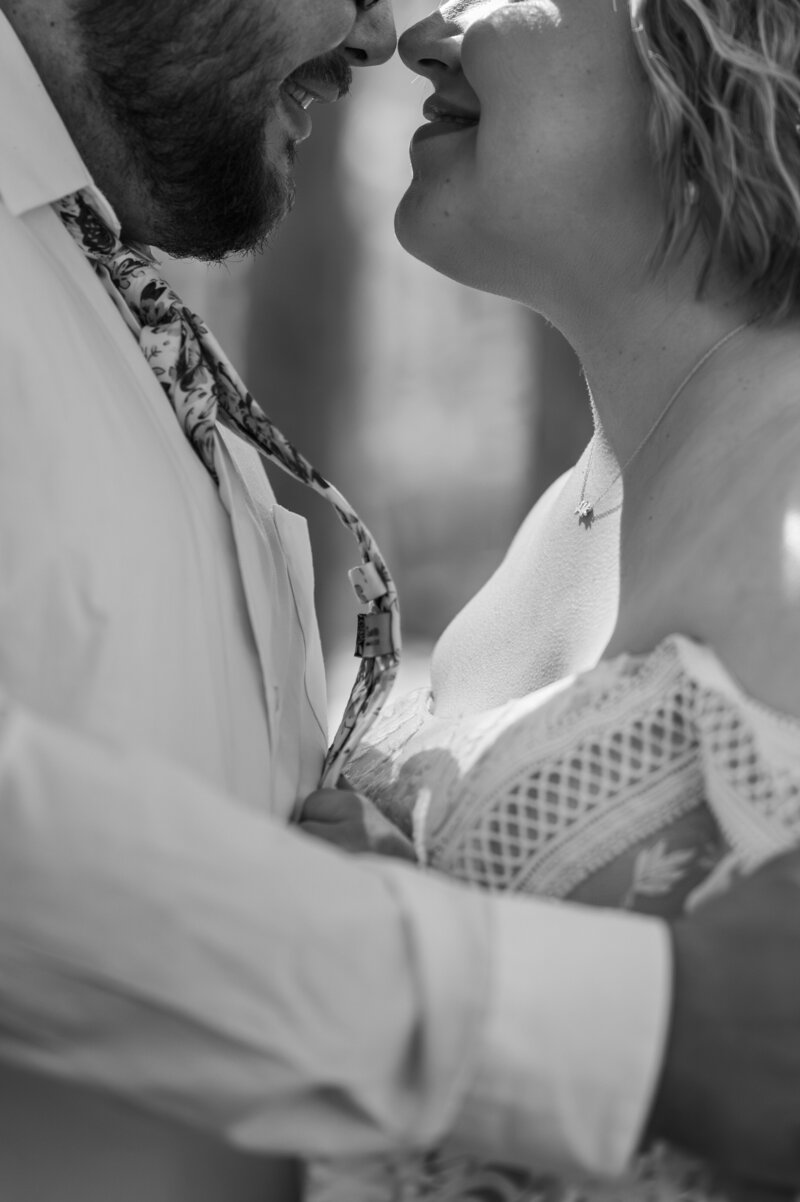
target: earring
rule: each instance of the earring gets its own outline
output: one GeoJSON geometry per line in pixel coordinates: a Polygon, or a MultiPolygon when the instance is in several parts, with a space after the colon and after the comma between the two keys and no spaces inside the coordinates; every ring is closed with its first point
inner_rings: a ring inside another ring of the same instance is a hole
{"type": "Polygon", "coordinates": [[[697,203],[699,198],[699,188],[695,180],[689,179],[686,183],[684,189],[684,196],[687,206],[692,207],[697,203]]]}

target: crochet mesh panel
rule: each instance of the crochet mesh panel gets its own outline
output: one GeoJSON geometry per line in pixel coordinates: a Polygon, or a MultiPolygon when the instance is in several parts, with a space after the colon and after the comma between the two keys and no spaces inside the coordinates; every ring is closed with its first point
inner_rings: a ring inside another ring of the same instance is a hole
{"type": "Polygon", "coordinates": [[[703,779],[698,767],[697,741],[686,715],[693,691],[680,684],[621,729],[609,724],[576,737],[565,750],[540,758],[535,749],[535,736],[527,732],[524,720],[501,737],[474,770],[475,782],[461,782],[461,798],[430,840],[429,858],[432,866],[487,888],[567,896],[579,883],[616,856],[703,801],[703,779]]]}

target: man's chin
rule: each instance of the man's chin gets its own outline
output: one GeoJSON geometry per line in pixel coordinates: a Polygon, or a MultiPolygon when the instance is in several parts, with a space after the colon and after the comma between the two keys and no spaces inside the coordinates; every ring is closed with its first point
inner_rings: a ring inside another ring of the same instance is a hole
{"type": "Polygon", "coordinates": [[[231,256],[255,253],[263,249],[292,208],[294,201],[294,182],[289,171],[279,172],[272,167],[268,174],[262,176],[248,188],[241,187],[234,195],[224,183],[216,194],[206,179],[192,191],[191,203],[171,204],[168,213],[163,209],[148,241],[160,250],[176,258],[191,258],[209,262],[217,262],[231,256]]]}
{"type": "Polygon", "coordinates": [[[257,220],[244,223],[237,227],[235,223],[229,221],[220,223],[220,237],[203,252],[194,256],[207,261],[217,261],[235,255],[257,254],[264,249],[292,209],[295,197],[293,185],[282,191],[279,196],[272,194],[264,204],[257,220]]]}

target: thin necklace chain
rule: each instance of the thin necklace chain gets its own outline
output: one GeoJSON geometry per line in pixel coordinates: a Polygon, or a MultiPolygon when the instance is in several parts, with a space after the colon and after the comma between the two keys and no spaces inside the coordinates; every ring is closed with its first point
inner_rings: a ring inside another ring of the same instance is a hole
{"type": "Polygon", "coordinates": [[[586,501],[586,491],[596,443],[596,434],[592,439],[585,469],[579,503],[574,511],[579,523],[589,530],[593,523],[611,515],[621,509],[622,502],[601,513],[596,513],[596,507],[614,486],[656,432],[675,403],[695,376],[709,360],[728,343],[745,330],[752,323],[748,321],[741,324],[718,340],[694,365],[670,397],[660,414],[606,488],[592,502],[586,501]]]}

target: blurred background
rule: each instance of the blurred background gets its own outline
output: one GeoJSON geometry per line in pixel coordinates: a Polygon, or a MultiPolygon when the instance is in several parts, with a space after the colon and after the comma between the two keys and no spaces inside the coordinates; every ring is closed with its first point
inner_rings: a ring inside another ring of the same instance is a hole
{"type": "MultiPolygon", "coordinates": [[[[431,85],[413,77],[397,58],[378,70],[356,71],[351,97],[335,106],[313,106],[314,133],[298,150],[296,207],[263,255],[212,267],[185,261],[168,263],[165,273],[187,302],[207,319],[261,405],[292,441],[345,493],[377,538],[400,590],[405,652],[400,688],[426,682],[429,651],[446,624],[495,569],[523,517],[546,486],[575,460],[592,432],[586,394],[575,357],[559,335],[523,306],[469,290],[435,274],[401,250],[393,235],[393,211],[410,178],[408,145],[431,85]]],[[[324,502],[273,468],[269,474],[280,503],[307,516],[315,558],[318,613],[328,668],[331,722],[337,721],[354,675],[355,602],[345,572],[358,560],[353,541],[324,502]]],[[[429,0],[406,0],[397,7],[400,30],[430,10],[429,0]]]]}

